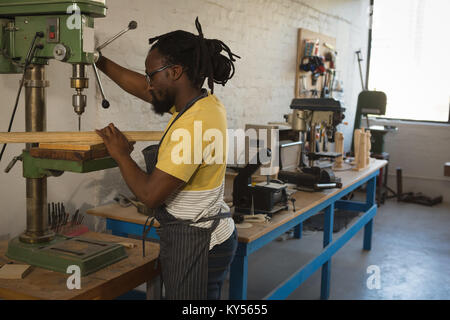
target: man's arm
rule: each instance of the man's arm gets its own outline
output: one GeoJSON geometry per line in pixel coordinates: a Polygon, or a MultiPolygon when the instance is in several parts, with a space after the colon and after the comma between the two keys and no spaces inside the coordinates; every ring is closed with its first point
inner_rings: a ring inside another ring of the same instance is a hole
{"type": "Polygon", "coordinates": [[[150,208],[155,208],[164,202],[167,197],[183,185],[185,182],[157,168],[149,175],[142,171],[130,156],[131,150],[127,138],[112,123],[110,125],[101,130],[95,130],[103,140],[111,157],[117,162],[123,178],[130,189],[138,199],[150,208]]]}
{"type": "Polygon", "coordinates": [[[184,181],[178,179],[156,168],[150,175],[147,174],[140,169],[130,156],[119,159],[118,161],[117,161],[122,175],[126,183],[136,197],[148,207],[151,208],[155,208],[163,203],[168,197],[171,194],[183,185],[184,181]]]}
{"type": "Polygon", "coordinates": [[[151,96],[147,89],[147,82],[144,75],[138,73],[125,68],[102,56],[97,60],[96,66],[124,90],[129,93],[147,102],[151,102],[151,96]]]}

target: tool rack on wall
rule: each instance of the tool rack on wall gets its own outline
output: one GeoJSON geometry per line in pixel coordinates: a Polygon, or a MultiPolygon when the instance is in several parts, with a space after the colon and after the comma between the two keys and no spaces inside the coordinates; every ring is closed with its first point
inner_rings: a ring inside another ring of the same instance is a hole
{"type": "Polygon", "coordinates": [[[336,39],[331,37],[305,29],[299,28],[298,33],[297,58],[295,88],[295,98],[311,98],[332,97],[333,84],[336,77],[336,67],[335,63],[336,57],[336,39]],[[324,64],[322,68],[318,67],[320,58],[324,64]],[[314,85],[313,76],[315,74],[316,82],[314,85]],[[325,92],[323,91],[326,80],[325,92]],[[304,70],[309,68],[309,71],[304,70]]]}

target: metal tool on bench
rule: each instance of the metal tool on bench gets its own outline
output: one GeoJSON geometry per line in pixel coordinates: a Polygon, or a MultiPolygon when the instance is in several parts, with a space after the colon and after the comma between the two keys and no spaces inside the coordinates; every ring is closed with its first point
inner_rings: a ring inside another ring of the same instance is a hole
{"type": "Polygon", "coordinates": [[[132,205],[136,208],[139,213],[149,216],[154,216],[154,209],[152,209],[148,207],[143,203],[135,199],[130,198],[122,194],[118,194],[114,199],[121,207],[128,207],[132,205]]]}
{"type": "Polygon", "coordinates": [[[270,180],[270,179],[266,182],[252,184],[251,177],[261,166],[260,152],[267,154],[267,157],[271,157],[271,153],[270,149],[262,149],[257,154],[244,168],[237,168],[238,173],[233,182],[233,203],[235,210],[235,214],[267,214],[270,216],[278,211],[288,209],[288,199],[286,189],[286,185],[280,181],[270,180]]]}
{"type": "Polygon", "coordinates": [[[67,212],[65,207],[63,203],[52,203],[54,202],[48,204],[48,219],[50,228],[53,232],[67,235],[76,231],[80,232],[80,230],[74,230],[77,228],[81,225],[84,219],[84,215],[80,214],[80,210],[78,208],[72,216],[67,212]]]}
{"type": "MultiPolygon", "coordinates": [[[[14,73],[23,74],[8,130],[10,132],[17,108],[22,86],[25,87],[25,126],[27,132],[46,131],[46,88],[49,84],[45,77],[45,67],[52,58],[72,65],[71,87],[76,91],[72,98],[72,104],[75,112],[78,116],[78,129],[81,125],[80,117],[84,113],[87,99],[83,92],[88,86],[86,67],[94,64],[97,56],[94,37],[94,19],[105,17],[107,8],[104,1],[88,0],[54,0],[50,1],[32,0],[2,0],[0,4],[0,73],[14,73]]],[[[57,271],[66,272],[67,265],[78,264],[83,275],[93,272],[127,256],[122,246],[111,244],[106,245],[81,239],[70,238],[58,235],[49,229],[47,211],[47,177],[61,175],[63,171],[89,172],[117,166],[111,157],[91,161],[79,171],[80,166],[77,161],[33,158],[28,150],[38,145],[29,143],[20,157],[13,160],[23,160],[23,175],[26,179],[27,201],[27,226],[25,232],[9,242],[7,256],[12,259],[26,262],[30,264],[57,271]],[[79,251],[80,246],[85,249],[79,251]]],[[[136,28],[136,22],[131,22],[126,31],[136,28]]],[[[103,47],[125,32],[121,32],[105,43],[103,47]]],[[[104,99],[102,106],[106,109],[110,104],[104,99]]],[[[0,158],[6,146],[5,143],[0,158]]]]}
{"type": "Polygon", "coordinates": [[[278,174],[278,178],[287,183],[292,183],[296,185],[299,190],[316,191],[333,188],[342,188],[341,179],[336,177],[331,169],[331,162],[326,168],[315,164],[318,159],[334,159],[342,155],[334,152],[318,152],[319,148],[316,137],[317,126],[323,126],[321,137],[325,146],[327,141],[333,142],[337,125],[341,123],[344,118],[344,114],[345,108],[342,108],[339,101],[331,98],[322,98],[320,99],[294,99],[290,106],[294,113],[289,117],[292,133],[300,133],[303,144],[299,163],[297,168],[289,170],[280,170],[278,174]],[[305,153],[305,143],[307,140],[309,147],[309,152],[305,153]],[[306,163],[306,157],[309,163],[306,163]]]}

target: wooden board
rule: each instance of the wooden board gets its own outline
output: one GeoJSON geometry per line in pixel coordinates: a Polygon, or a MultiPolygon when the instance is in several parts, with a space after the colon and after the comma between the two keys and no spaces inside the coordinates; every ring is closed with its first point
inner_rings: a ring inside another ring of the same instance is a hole
{"type": "MultiPolygon", "coordinates": [[[[327,43],[331,45],[336,48],[336,39],[319,33],[317,33],[306,29],[298,28],[297,59],[296,72],[295,87],[295,91],[294,96],[297,98],[306,98],[310,96],[300,94],[301,84],[300,80],[302,76],[306,76],[306,89],[310,90],[314,88],[318,88],[319,96],[323,86],[324,76],[320,76],[315,87],[312,84],[311,76],[311,72],[307,72],[300,70],[299,66],[300,66],[302,59],[304,55],[305,45],[305,40],[314,39],[319,39],[319,55],[324,57],[325,53],[332,51],[325,47],[323,43],[327,43]]],[[[327,63],[324,65],[328,68],[330,64],[327,63]]]]}
{"type": "MultiPolygon", "coordinates": [[[[106,205],[87,210],[86,213],[95,216],[106,218],[110,218],[116,220],[138,224],[144,225],[148,217],[145,215],[138,212],[136,206],[122,207],[116,203],[106,205]]],[[[155,220],[154,226],[159,228],[159,223],[155,220]]]]}
{"type": "Polygon", "coordinates": [[[4,264],[0,269],[0,279],[23,279],[31,270],[31,266],[30,265],[22,264],[4,264]]]}
{"type": "Polygon", "coordinates": [[[91,160],[93,159],[97,159],[109,156],[108,150],[104,149],[86,151],[68,150],[55,150],[36,148],[30,148],[30,155],[37,158],[49,159],[58,160],[83,161],[91,160]]]}
{"type": "Polygon", "coordinates": [[[43,149],[56,150],[75,150],[80,151],[101,150],[105,150],[106,146],[102,143],[75,142],[70,143],[68,142],[58,142],[56,143],[41,143],[39,144],[39,148],[43,149]]]}
{"type": "MultiPolygon", "coordinates": [[[[103,142],[102,138],[94,131],[92,132],[9,132],[11,133],[0,132],[0,143],[38,143],[71,142],[78,142],[101,143],[103,142]]],[[[123,131],[122,133],[126,136],[129,141],[158,141],[162,138],[163,132],[157,131],[123,131]]]]}
{"type": "MultiPolygon", "coordinates": [[[[80,299],[113,299],[135,288],[141,284],[158,276],[160,272],[155,266],[159,253],[159,245],[152,242],[146,242],[146,256],[142,257],[142,241],[129,238],[125,238],[99,233],[90,232],[83,235],[83,237],[96,240],[116,242],[116,243],[125,242],[135,244],[134,248],[126,248],[127,258],[87,276],[81,278],[81,289],[68,290],[67,285],[69,274],[60,273],[36,267],[23,279],[15,280],[0,280],[0,298],[7,299],[42,299],[57,300],[80,299]]],[[[8,262],[12,261],[4,256],[7,248],[7,240],[0,242],[0,261],[8,262]]]]}

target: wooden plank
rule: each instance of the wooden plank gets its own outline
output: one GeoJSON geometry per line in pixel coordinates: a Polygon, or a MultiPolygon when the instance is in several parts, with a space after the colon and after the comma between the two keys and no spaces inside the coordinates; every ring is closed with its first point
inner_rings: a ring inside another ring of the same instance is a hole
{"type": "MultiPolygon", "coordinates": [[[[103,141],[94,130],[93,132],[9,132],[11,133],[0,132],[0,143],[39,143],[70,142],[68,143],[76,142],[103,143],[103,141]]],[[[157,131],[122,131],[129,141],[158,141],[162,138],[163,132],[157,131]]]]}
{"type": "Polygon", "coordinates": [[[82,151],[72,150],[74,151],[68,150],[55,150],[36,148],[30,148],[30,155],[37,158],[49,159],[58,160],[83,161],[91,160],[93,159],[97,159],[109,156],[107,149],[99,150],[82,151]]]}
{"type": "MultiPolygon", "coordinates": [[[[95,216],[106,218],[110,218],[116,220],[138,224],[144,225],[148,217],[145,215],[138,212],[136,206],[122,207],[116,203],[106,205],[86,210],[86,213],[95,216]]],[[[159,223],[155,220],[154,226],[159,228],[159,223]]]]}
{"type": "MultiPolygon", "coordinates": [[[[68,290],[67,283],[70,274],[56,272],[36,267],[23,279],[17,280],[0,280],[0,297],[6,299],[42,299],[57,300],[80,299],[113,299],[135,288],[141,284],[158,276],[161,271],[155,267],[159,253],[159,245],[152,242],[146,242],[146,256],[142,257],[142,241],[129,238],[125,238],[99,233],[90,232],[83,235],[83,238],[114,242],[118,243],[123,242],[132,243],[135,248],[125,248],[128,258],[122,260],[99,271],[87,276],[81,278],[81,289],[73,290],[68,290]]],[[[4,256],[7,248],[7,240],[0,242],[0,258],[11,261],[4,256]]]]}
{"type": "Polygon", "coordinates": [[[106,146],[102,143],[75,142],[70,143],[68,142],[59,142],[55,143],[41,143],[39,144],[39,148],[43,149],[56,150],[72,150],[83,151],[98,150],[102,150],[106,149],[106,146]]]}
{"type": "Polygon", "coordinates": [[[5,264],[4,266],[0,268],[0,279],[23,279],[31,270],[30,271],[31,266],[30,265],[22,264],[5,264]]]}

